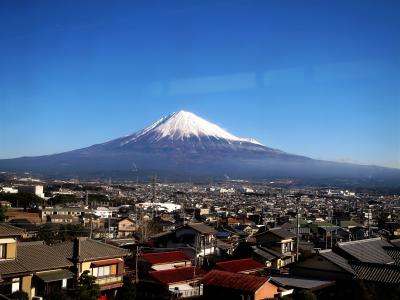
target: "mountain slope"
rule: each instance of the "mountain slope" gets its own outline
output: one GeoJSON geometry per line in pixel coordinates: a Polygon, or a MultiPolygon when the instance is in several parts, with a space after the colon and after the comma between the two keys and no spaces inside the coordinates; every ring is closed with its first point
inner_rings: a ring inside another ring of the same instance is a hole
{"type": "Polygon", "coordinates": [[[160,119],[146,128],[131,135],[81,149],[52,155],[0,160],[0,171],[12,171],[40,173],[44,175],[57,176],[74,176],[78,175],[87,177],[110,176],[124,178],[132,178],[138,176],[146,176],[156,173],[174,180],[186,179],[190,176],[199,179],[212,177],[221,178],[227,175],[237,178],[256,178],[279,177],[312,178],[365,178],[389,181],[400,179],[400,170],[321,161],[286,153],[282,151],[265,146],[255,140],[238,137],[190,112],[180,111],[160,119]]]}

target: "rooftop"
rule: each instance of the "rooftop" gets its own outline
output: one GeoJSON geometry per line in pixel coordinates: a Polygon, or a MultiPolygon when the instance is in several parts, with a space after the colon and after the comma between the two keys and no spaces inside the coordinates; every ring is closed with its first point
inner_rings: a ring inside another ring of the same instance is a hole
{"type": "Polygon", "coordinates": [[[21,236],[24,232],[25,231],[17,227],[8,224],[2,223],[0,223],[0,237],[12,237],[21,236]]]}
{"type": "Polygon", "coordinates": [[[171,251],[169,252],[163,252],[149,253],[145,253],[141,255],[143,259],[151,263],[152,264],[158,264],[175,262],[186,261],[191,260],[191,258],[183,252],[181,251],[171,251]]]}
{"type": "Polygon", "coordinates": [[[385,264],[394,263],[394,258],[390,257],[383,247],[388,247],[392,245],[386,241],[379,238],[372,238],[370,239],[366,239],[347,242],[338,243],[338,248],[346,253],[356,260],[361,262],[380,263],[385,264]]]}
{"type": "Polygon", "coordinates": [[[242,259],[227,261],[216,263],[217,266],[225,271],[236,272],[250,271],[253,270],[262,269],[266,266],[265,265],[251,258],[245,258],[247,259],[242,259]]]}
{"type": "Polygon", "coordinates": [[[190,281],[194,279],[198,279],[205,275],[206,271],[198,267],[181,267],[183,268],[169,269],[167,270],[153,271],[149,273],[154,279],[165,284],[168,284],[180,282],[190,281]]]}
{"type": "Polygon", "coordinates": [[[72,259],[73,257],[74,243],[78,243],[74,246],[79,249],[79,261],[89,261],[102,259],[119,257],[126,256],[130,253],[127,250],[87,238],[82,238],[78,238],[71,242],[66,242],[53,245],[52,244],[52,248],[61,253],[68,259],[72,259]]]}
{"type": "Polygon", "coordinates": [[[216,270],[212,270],[203,277],[202,282],[204,284],[209,285],[238,290],[250,292],[254,292],[258,290],[261,286],[268,282],[268,278],[264,277],[259,277],[257,276],[238,273],[234,273],[216,270]]]}

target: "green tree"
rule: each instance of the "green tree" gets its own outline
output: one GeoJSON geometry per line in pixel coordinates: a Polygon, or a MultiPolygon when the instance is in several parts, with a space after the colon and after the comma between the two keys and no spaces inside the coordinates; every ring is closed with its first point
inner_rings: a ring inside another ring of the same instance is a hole
{"type": "Polygon", "coordinates": [[[70,203],[74,203],[78,202],[78,198],[74,195],[65,195],[59,194],[47,200],[47,203],[53,206],[53,205],[60,204],[70,203]]]}
{"type": "Polygon", "coordinates": [[[124,277],[123,284],[123,286],[119,289],[117,293],[116,300],[132,300],[137,299],[137,291],[136,286],[132,281],[132,279],[128,277],[124,277]]]}
{"type": "Polygon", "coordinates": [[[11,299],[20,300],[29,300],[28,294],[22,291],[18,291],[14,292],[11,296],[11,299]]]}
{"type": "Polygon", "coordinates": [[[89,275],[89,271],[84,271],[79,278],[77,287],[73,289],[69,293],[73,299],[80,300],[97,300],[101,294],[100,286],[99,285],[95,283],[96,278],[93,276],[89,275]]]}
{"type": "Polygon", "coordinates": [[[0,205],[0,222],[4,222],[7,218],[6,214],[7,208],[4,206],[0,205]]]}
{"type": "Polygon", "coordinates": [[[15,208],[15,206],[19,207],[23,207],[25,211],[30,207],[35,207],[42,204],[44,200],[36,195],[29,193],[18,193],[16,194],[0,194],[0,200],[2,200],[9,201],[15,208]]]}
{"type": "Polygon", "coordinates": [[[297,300],[317,300],[317,299],[316,295],[312,292],[308,290],[299,290],[301,291],[297,291],[294,295],[294,298],[297,300]]]}
{"type": "Polygon", "coordinates": [[[53,244],[59,240],[59,235],[60,225],[56,224],[48,223],[46,223],[40,227],[38,231],[37,238],[38,240],[42,240],[43,241],[47,244],[53,244]]]}

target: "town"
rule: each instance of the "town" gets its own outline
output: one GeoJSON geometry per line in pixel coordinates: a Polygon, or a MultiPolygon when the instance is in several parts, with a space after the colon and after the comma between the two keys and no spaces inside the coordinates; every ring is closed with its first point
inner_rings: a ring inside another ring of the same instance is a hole
{"type": "Polygon", "coordinates": [[[154,176],[145,181],[115,182],[110,180],[42,180],[2,173],[0,189],[0,295],[5,299],[213,299],[363,299],[398,299],[400,292],[400,197],[399,191],[379,189],[344,188],[337,186],[313,186],[299,185],[289,179],[253,183],[241,180],[229,180],[205,183],[197,182],[169,183],[154,176]]]}

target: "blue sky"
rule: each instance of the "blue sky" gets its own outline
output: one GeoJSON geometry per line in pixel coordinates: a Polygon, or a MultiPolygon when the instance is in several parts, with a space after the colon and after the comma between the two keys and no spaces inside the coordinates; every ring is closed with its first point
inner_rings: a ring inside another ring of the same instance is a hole
{"type": "Polygon", "coordinates": [[[164,115],[182,109],[191,111],[239,136],[255,138],[269,146],[293,153],[323,159],[400,167],[400,17],[400,1],[233,1],[21,1],[5,1],[0,4],[0,158],[56,153],[92,145],[135,132],[164,115]]]}

